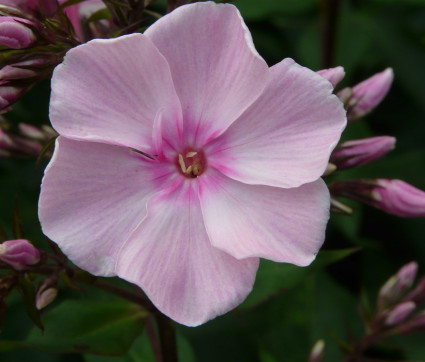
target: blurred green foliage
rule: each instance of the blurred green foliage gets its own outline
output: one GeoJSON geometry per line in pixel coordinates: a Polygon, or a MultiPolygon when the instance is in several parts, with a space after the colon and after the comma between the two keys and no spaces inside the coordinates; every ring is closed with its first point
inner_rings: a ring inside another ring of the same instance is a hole
{"type": "MultiPolygon", "coordinates": [[[[355,213],[352,217],[332,215],[324,248],[316,263],[305,269],[267,262],[262,262],[254,290],[245,303],[232,312],[197,328],[177,327],[180,361],[306,361],[311,347],[319,338],[326,341],[325,361],[340,361],[344,356],[336,344],[337,339],[346,340],[348,332],[357,338],[363,331],[357,309],[361,289],[373,301],[380,285],[402,265],[412,260],[419,261],[419,274],[425,274],[425,224],[423,219],[401,219],[352,203],[355,213]],[[357,253],[351,252],[358,247],[362,248],[357,253]],[[326,250],[344,250],[338,253],[326,250]]],[[[391,135],[397,137],[397,149],[374,164],[337,174],[335,178],[368,177],[385,177],[402,179],[425,190],[425,0],[341,0],[335,38],[335,54],[332,66],[343,65],[347,71],[341,87],[352,85],[387,67],[393,67],[395,74],[394,84],[387,98],[370,116],[345,130],[343,140],[376,135],[391,135]]],[[[46,330],[43,339],[34,330],[18,294],[12,294],[8,301],[9,309],[4,321],[0,344],[0,360],[4,362],[36,361],[137,362],[154,360],[146,332],[135,339],[144,326],[141,319],[129,306],[105,301],[110,297],[102,292],[91,292],[98,301],[89,302],[79,293],[60,291],[60,298],[42,314],[46,330]],[[98,352],[97,346],[105,352],[123,353],[135,338],[134,344],[124,357],[111,357],[77,354],[49,354],[45,352],[71,352],[68,339],[75,332],[74,337],[91,346],[89,351],[98,352]],[[93,326],[98,334],[97,339],[90,335],[76,337],[78,332],[64,328],[59,344],[52,333],[62,334],[55,323],[62,323],[66,327],[79,325],[74,319],[82,321],[80,327],[87,331],[93,326]],[[22,349],[5,352],[9,340],[21,340],[27,346],[37,345],[40,350],[22,349]],[[108,320],[101,320],[104,309],[113,308],[103,316],[108,320]],[[69,297],[70,301],[58,302],[69,297]]],[[[306,0],[237,0],[233,3],[238,6],[250,30],[259,53],[272,65],[287,57],[315,70],[321,69],[323,17],[321,11],[324,1],[306,0]]],[[[37,221],[37,198],[44,164],[37,167],[34,160],[2,160],[0,164],[0,224],[12,239],[11,223],[15,198],[19,204],[26,237],[42,248],[46,246],[37,221]]],[[[49,83],[37,86],[6,115],[11,121],[41,124],[48,122],[49,83]]],[[[387,360],[408,360],[425,361],[424,335],[394,337],[384,350],[387,360]]],[[[164,5],[159,1],[158,10],[164,5]]]]}

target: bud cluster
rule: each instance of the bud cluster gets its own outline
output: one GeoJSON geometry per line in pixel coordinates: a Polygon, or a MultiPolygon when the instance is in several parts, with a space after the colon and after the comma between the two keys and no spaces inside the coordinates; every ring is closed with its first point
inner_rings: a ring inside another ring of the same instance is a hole
{"type": "MultiPolygon", "coordinates": [[[[332,182],[329,186],[331,194],[331,211],[351,215],[352,209],[336,197],[346,197],[369,205],[391,214],[402,217],[425,217],[425,192],[403,181],[380,178],[374,179],[358,179],[332,182]]],[[[353,87],[347,87],[336,93],[346,107],[349,124],[359,120],[372,111],[386,96],[392,83],[394,77],[393,70],[389,68],[376,74],[353,87]]],[[[323,176],[327,176],[335,171],[340,171],[372,163],[394,149],[396,141],[395,137],[385,136],[367,138],[347,141],[342,143],[331,153],[329,166],[323,176]]],[[[334,87],[344,78],[344,72],[341,66],[317,72],[322,76],[329,80],[334,87]]]]}
{"type": "MultiPolygon", "coordinates": [[[[14,131],[7,121],[2,120],[0,123],[0,158],[13,157],[11,158],[30,157],[38,157],[49,140],[57,136],[56,132],[49,126],[44,125],[40,128],[28,124],[20,123],[14,131]]],[[[48,151],[44,155],[49,156],[48,151]]]]}
{"type": "MultiPolygon", "coordinates": [[[[418,266],[417,262],[410,262],[402,267],[398,272],[387,280],[380,289],[376,301],[376,310],[374,314],[365,319],[366,327],[366,334],[360,339],[344,350],[351,356],[346,361],[363,360],[365,353],[370,347],[379,343],[391,336],[402,334],[418,332],[425,330],[425,309],[422,308],[425,301],[425,278],[424,276],[414,288],[414,282],[417,274],[418,266]]],[[[369,315],[365,311],[362,315],[369,315]]]]}

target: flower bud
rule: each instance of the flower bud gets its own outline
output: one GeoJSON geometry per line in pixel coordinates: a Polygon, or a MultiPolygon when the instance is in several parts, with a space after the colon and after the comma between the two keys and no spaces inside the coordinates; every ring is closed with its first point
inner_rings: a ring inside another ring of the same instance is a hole
{"type": "Polygon", "coordinates": [[[358,84],[352,88],[346,88],[338,93],[339,98],[346,104],[347,110],[347,117],[351,120],[361,118],[373,110],[383,99],[387,94],[392,83],[394,75],[392,68],[388,68],[382,72],[378,73],[358,84]]]}
{"type": "Polygon", "coordinates": [[[399,324],[406,320],[409,315],[416,309],[416,305],[414,302],[408,301],[407,302],[403,302],[394,307],[388,314],[386,318],[385,319],[384,324],[387,326],[394,326],[399,324]]]}
{"type": "Polygon", "coordinates": [[[11,86],[0,86],[0,111],[7,110],[11,109],[10,108],[11,104],[15,103],[26,91],[26,88],[11,86]]]}
{"type": "Polygon", "coordinates": [[[57,278],[55,277],[51,277],[46,279],[45,279],[38,289],[36,296],[36,307],[39,311],[40,310],[44,308],[52,302],[56,297],[58,293],[57,284],[57,278]]]}
{"type": "Polygon", "coordinates": [[[21,134],[31,139],[44,141],[43,140],[45,139],[45,134],[38,128],[32,125],[24,123],[19,123],[18,127],[21,134]]]}
{"type": "Polygon", "coordinates": [[[348,141],[343,143],[334,150],[331,155],[330,162],[338,167],[337,169],[341,170],[363,165],[371,162],[389,152],[394,148],[396,140],[394,137],[384,136],[379,137],[374,137],[348,141]]]}
{"type": "Polygon", "coordinates": [[[311,362],[320,362],[322,361],[324,356],[325,342],[322,340],[318,340],[313,347],[310,353],[308,361],[311,362]]]}
{"type": "Polygon", "coordinates": [[[378,294],[378,298],[377,302],[380,309],[385,309],[392,306],[402,297],[407,293],[412,286],[416,277],[418,266],[417,262],[410,262],[402,267],[396,274],[389,278],[386,282],[381,288],[378,294]]]}
{"type": "Polygon", "coordinates": [[[424,192],[401,180],[377,179],[356,179],[358,180],[340,181],[336,181],[329,186],[330,190],[333,195],[342,196],[346,197],[368,204],[391,214],[402,217],[425,217],[425,192],[424,192]]]}
{"type": "Polygon", "coordinates": [[[40,253],[28,240],[22,239],[15,240],[6,241],[0,245],[0,260],[12,266],[16,270],[24,270],[29,266],[38,263],[40,259],[40,253]]]}
{"type": "Polygon", "coordinates": [[[33,44],[35,40],[35,36],[32,30],[26,25],[23,23],[33,24],[27,20],[6,16],[2,16],[0,19],[0,45],[8,47],[14,49],[20,49],[25,48],[33,44]]]}
{"type": "Polygon", "coordinates": [[[400,326],[398,328],[401,333],[409,333],[421,331],[425,330],[425,311],[421,311],[420,313],[416,315],[408,321],[400,326]]]}
{"type": "Polygon", "coordinates": [[[36,66],[41,64],[43,62],[40,60],[26,60],[28,61],[19,62],[11,65],[7,65],[0,69],[0,85],[8,84],[13,81],[33,77],[36,75],[36,71],[28,68],[34,65],[36,66]]]}
{"type": "Polygon", "coordinates": [[[422,304],[425,300],[425,277],[423,277],[419,282],[417,285],[405,298],[406,301],[410,301],[414,302],[419,305],[420,304],[422,304]]]}
{"type": "Polygon", "coordinates": [[[333,86],[334,87],[344,78],[345,74],[344,68],[340,66],[337,67],[321,70],[317,72],[320,75],[328,80],[333,86]]]}

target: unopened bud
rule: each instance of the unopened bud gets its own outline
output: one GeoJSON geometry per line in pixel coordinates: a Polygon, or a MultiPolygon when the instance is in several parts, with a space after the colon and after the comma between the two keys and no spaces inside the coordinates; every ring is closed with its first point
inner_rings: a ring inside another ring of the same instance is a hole
{"type": "Polygon", "coordinates": [[[377,302],[380,309],[385,309],[392,306],[404,296],[409,290],[412,286],[416,277],[418,266],[417,262],[410,262],[402,267],[395,275],[391,276],[381,288],[378,294],[378,298],[377,302]]]}
{"type": "Polygon", "coordinates": [[[399,324],[406,320],[409,315],[416,309],[416,305],[414,302],[408,301],[407,302],[403,302],[395,306],[388,314],[384,322],[386,326],[394,326],[399,324]]]}
{"type": "Polygon", "coordinates": [[[6,16],[2,16],[0,19],[0,45],[8,47],[14,49],[20,49],[28,47],[33,44],[35,40],[35,36],[33,32],[25,23],[32,24],[28,20],[6,16]]]}
{"type": "Polygon", "coordinates": [[[402,333],[411,333],[415,332],[424,331],[425,329],[425,311],[422,311],[416,315],[408,321],[400,326],[399,325],[398,330],[402,333]]]}
{"type": "Polygon", "coordinates": [[[0,246],[0,260],[12,266],[16,270],[25,270],[30,266],[35,264],[39,262],[40,258],[40,253],[28,240],[22,239],[18,239],[16,240],[11,240],[3,242],[0,246]]]}
{"type": "Polygon", "coordinates": [[[321,70],[317,72],[320,75],[328,80],[333,86],[334,87],[344,78],[345,74],[344,68],[340,66],[337,67],[321,70]]]}
{"type": "Polygon", "coordinates": [[[19,123],[18,127],[21,134],[27,137],[28,138],[36,140],[44,140],[45,136],[43,132],[38,128],[32,125],[24,123],[19,123]]]}
{"type": "Polygon", "coordinates": [[[322,340],[318,340],[313,347],[310,353],[309,357],[308,362],[320,362],[323,360],[325,347],[325,342],[322,340]]]}
{"type": "Polygon", "coordinates": [[[54,283],[51,279],[46,279],[40,287],[37,292],[36,297],[36,307],[39,311],[40,310],[44,308],[50,304],[56,297],[58,293],[58,290],[56,286],[57,282],[55,279],[54,283]]]}
{"type": "Polygon", "coordinates": [[[425,192],[420,190],[405,182],[400,180],[378,179],[356,179],[358,180],[340,181],[336,181],[329,186],[330,190],[333,195],[346,197],[368,204],[391,214],[402,217],[425,217],[425,192]]]}
{"type": "Polygon", "coordinates": [[[423,277],[416,286],[405,298],[406,301],[410,301],[414,302],[419,305],[420,304],[422,304],[425,300],[425,277],[423,277]]]}
{"type": "Polygon", "coordinates": [[[394,148],[396,140],[394,137],[384,136],[374,137],[348,141],[343,143],[334,150],[331,155],[330,162],[335,165],[340,170],[363,165],[371,162],[382,156],[390,151],[394,148]]]}
{"type": "Polygon", "coordinates": [[[361,118],[373,110],[383,99],[388,93],[394,77],[392,68],[388,68],[382,72],[378,73],[358,84],[352,88],[346,88],[338,93],[339,98],[346,104],[347,112],[347,117],[350,120],[361,118]]]}
{"type": "Polygon", "coordinates": [[[26,91],[27,90],[26,88],[10,86],[0,86],[0,111],[6,110],[10,108],[11,104],[15,103],[26,91]]]}

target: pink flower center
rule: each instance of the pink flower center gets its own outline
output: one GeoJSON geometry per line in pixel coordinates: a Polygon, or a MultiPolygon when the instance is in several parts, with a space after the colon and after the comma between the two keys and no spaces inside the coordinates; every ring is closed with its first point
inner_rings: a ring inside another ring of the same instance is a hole
{"type": "Polygon", "coordinates": [[[176,160],[177,167],[184,176],[191,178],[195,178],[199,176],[204,172],[206,164],[204,153],[200,150],[196,151],[190,149],[186,149],[185,151],[179,154],[176,160]]]}

